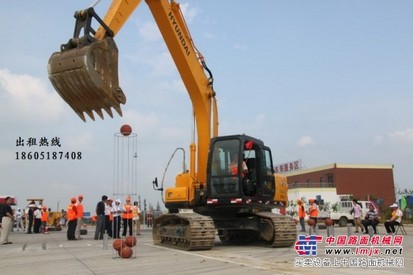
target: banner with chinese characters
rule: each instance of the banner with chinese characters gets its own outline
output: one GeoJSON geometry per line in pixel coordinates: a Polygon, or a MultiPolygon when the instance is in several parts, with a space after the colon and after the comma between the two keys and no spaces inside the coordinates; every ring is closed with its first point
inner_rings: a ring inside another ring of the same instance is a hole
{"type": "Polygon", "coordinates": [[[292,171],[301,170],[302,168],[302,161],[300,160],[295,160],[289,162],[275,165],[274,170],[275,168],[275,173],[284,173],[292,171]]]}

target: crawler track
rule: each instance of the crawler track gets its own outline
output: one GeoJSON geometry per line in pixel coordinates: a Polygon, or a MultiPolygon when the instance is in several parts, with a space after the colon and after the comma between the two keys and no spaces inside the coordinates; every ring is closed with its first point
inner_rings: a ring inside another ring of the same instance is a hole
{"type": "Polygon", "coordinates": [[[271,241],[269,241],[273,243],[267,243],[272,247],[291,247],[296,241],[297,235],[295,222],[290,218],[282,215],[274,214],[270,212],[260,212],[255,215],[260,217],[264,222],[268,223],[267,232],[261,232],[262,239],[269,239],[264,237],[272,235],[271,241]]]}
{"type": "Polygon", "coordinates": [[[153,236],[154,244],[187,250],[206,250],[210,249],[214,246],[215,236],[215,228],[213,220],[209,216],[204,216],[194,213],[182,213],[178,214],[167,214],[155,219],[153,227],[153,236]]]}

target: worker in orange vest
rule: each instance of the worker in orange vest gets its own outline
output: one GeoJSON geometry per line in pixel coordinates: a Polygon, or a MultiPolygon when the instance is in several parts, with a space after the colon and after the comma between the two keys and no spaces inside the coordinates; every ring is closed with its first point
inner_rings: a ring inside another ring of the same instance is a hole
{"type": "MultiPolygon", "coordinates": [[[[231,161],[229,166],[230,172],[232,176],[237,176],[238,174],[238,154],[236,153],[232,153],[231,156],[231,161]]],[[[242,177],[246,177],[245,176],[248,172],[248,168],[244,159],[242,162],[242,169],[241,171],[242,177]]]]}
{"type": "Polygon", "coordinates": [[[77,239],[81,239],[80,234],[80,232],[82,228],[84,223],[83,219],[84,215],[84,208],[82,203],[83,199],[83,195],[78,195],[77,204],[76,202],[77,214],[77,223],[75,233],[75,238],[77,239]]]}
{"type": "Polygon", "coordinates": [[[42,208],[41,215],[41,232],[45,233],[47,232],[46,227],[47,227],[48,217],[47,206],[44,205],[42,208]]]}
{"type": "Polygon", "coordinates": [[[302,200],[300,199],[298,199],[297,202],[298,214],[299,220],[301,227],[301,232],[305,232],[306,231],[305,226],[305,216],[306,214],[304,204],[302,200]]]}
{"type": "Polygon", "coordinates": [[[127,231],[127,227],[129,227],[129,235],[132,236],[133,236],[133,230],[132,223],[133,213],[132,208],[131,199],[129,196],[126,198],[126,202],[123,207],[122,211],[123,229],[123,236],[126,236],[127,231]]]}
{"type": "Polygon", "coordinates": [[[67,234],[67,239],[70,240],[77,240],[75,236],[76,227],[77,223],[77,216],[78,218],[76,203],[77,201],[75,197],[71,198],[71,203],[68,205],[67,210],[68,227],[67,234]]]}
{"type": "Polygon", "coordinates": [[[309,218],[313,220],[314,220],[314,230],[317,224],[318,213],[319,209],[317,203],[318,202],[314,199],[309,199],[310,206],[309,207],[309,218]]]}

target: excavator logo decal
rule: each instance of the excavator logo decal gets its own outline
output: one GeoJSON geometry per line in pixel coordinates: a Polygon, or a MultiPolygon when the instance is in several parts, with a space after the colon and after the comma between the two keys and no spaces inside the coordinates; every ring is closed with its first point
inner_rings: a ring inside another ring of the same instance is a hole
{"type": "Polygon", "coordinates": [[[173,24],[176,33],[184,49],[187,56],[191,53],[188,46],[187,47],[187,43],[178,25],[172,12],[171,10],[168,15],[171,21],[172,21],[172,26],[173,24]]]}

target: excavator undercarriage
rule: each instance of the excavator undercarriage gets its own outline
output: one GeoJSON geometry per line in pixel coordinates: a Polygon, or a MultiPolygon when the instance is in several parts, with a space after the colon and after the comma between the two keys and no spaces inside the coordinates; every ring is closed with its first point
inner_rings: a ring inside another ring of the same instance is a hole
{"type": "Polygon", "coordinates": [[[167,214],[155,219],[153,229],[153,236],[154,244],[164,246],[177,248],[187,250],[205,250],[210,249],[214,246],[216,231],[222,243],[227,244],[245,244],[262,245],[268,247],[291,247],[296,240],[296,228],[292,219],[288,217],[268,212],[259,212],[248,217],[215,217],[213,218],[195,213],[167,214]]]}

